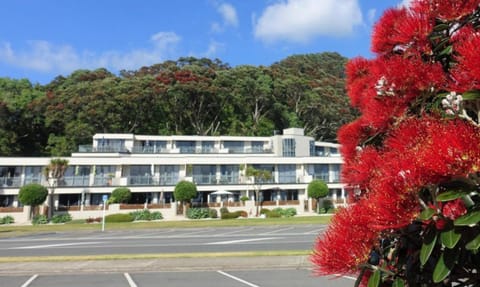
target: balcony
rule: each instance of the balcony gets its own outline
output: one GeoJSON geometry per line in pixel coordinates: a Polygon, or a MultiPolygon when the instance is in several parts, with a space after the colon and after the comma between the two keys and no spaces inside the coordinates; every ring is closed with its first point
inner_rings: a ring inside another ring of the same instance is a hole
{"type": "Polygon", "coordinates": [[[79,145],[78,151],[81,153],[129,153],[129,150],[124,147],[114,146],[99,146],[95,147],[91,145],[79,145]]]}
{"type": "Polygon", "coordinates": [[[22,184],[21,177],[0,177],[0,184],[4,187],[20,187],[22,184]]]}
{"type": "Polygon", "coordinates": [[[141,154],[163,154],[170,153],[170,150],[165,147],[149,146],[134,146],[132,150],[132,153],[141,154]]]}

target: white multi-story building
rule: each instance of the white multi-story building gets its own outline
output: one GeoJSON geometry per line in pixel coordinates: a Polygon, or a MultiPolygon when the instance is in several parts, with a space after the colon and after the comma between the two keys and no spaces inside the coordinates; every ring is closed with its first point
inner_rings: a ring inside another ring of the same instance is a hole
{"type": "MultiPolygon", "coordinates": [[[[338,151],[338,144],[317,142],[311,137],[305,136],[303,129],[291,128],[270,137],[218,136],[159,136],[124,134],[94,134],[92,145],[79,147],[79,151],[66,158],[69,164],[65,176],[55,189],[54,198],[56,212],[69,211],[76,218],[87,218],[93,215],[88,212],[99,210],[105,195],[109,195],[116,187],[126,186],[132,191],[132,198],[130,204],[152,208],[171,208],[174,201],[173,193],[176,183],[182,180],[194,181],[199,193],[193,204],[199,206],[217,206],[225,200],[232,206],[240,202],[240,198],[247,197],[253,202],[255,198],[255,189],[260,189],[260,200],[267,205],[279,205],[297,208],[299,213],[311,211],[306,191],[308,183],[315,179],[321,179],[328,184],[331,198],[338,201],[344,200],[346,195],[340,180],[340,173],[342,161],[338,151]],[[271,172],[271,179],[259,183],[245,175],[245,170],[249,166],[271,172]]],[[[19,190],[24,184],[37,183],[48,185],[42,171],[52,158],[45,157],[2,157],[0,161],[0,217],[6,214],[15,216],[15,212],[25,213],[18,199],[19,190]]]]}

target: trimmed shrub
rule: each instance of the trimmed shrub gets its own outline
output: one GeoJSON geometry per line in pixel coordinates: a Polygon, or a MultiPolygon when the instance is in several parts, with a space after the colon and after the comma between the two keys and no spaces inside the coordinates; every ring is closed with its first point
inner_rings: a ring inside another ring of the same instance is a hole
{"type": "Polygon", "coordinates": [[[209,217],[212,218],[218,218],[218,213],[216,209],[209,209],[209,217]]]}
{"type": "Polygon", "coordinates": [[[72,219],[71,215],[67,213],[68,214],[63,214],[55,215],[51,218],[51,222],[54,223],[63,223],[71,221],[72,219]]]}
{"type": "Polygon", "coordinates": [[[284,209],[280,208],[276,208],[272,210],[278,213],[283,217],[292,217],[296,215],[297,213],[297,212],[295,208],[288,208],[284,209]]]}
{"type": "Polygon", "coordinates": [[[221,213],[221,219],[235,219],[239,217],[240,215],[239,213],[235,212],[229,213],[231,212],[227,212],[225,213],[221,213]]]}
{"type": "Polygon", "coordinates": [[[162,214],[158,211],[154,212],[150,212],[148,209],[144,209],[142,210],[137,210],[129,213],[133,217],[133,221],[145,220],[147,221],[154,220],[163,219],[163,218],[162,214]]]}
{"type": "Polygon", "coordinates": [[[1,218],[0,219],[0,224],[10,224],[14,223],[14,218],[12,216],[8,215],[6,216],[5,216],[1,218]]]}
{"type": "Polygon", "coordinates": [[[47,188],[39,184],[28,184],[22,187],[21,186],[19,193],[18,198],[21,203],[25,205],[36,206],[37,206],[41,204],[46,201],[45,200],[48,194],[48,192],[47,188]]]}
{"type": "Polygon", "coordinates": [[[223,207],[221,208],[220,209],[220,214],[227,213],[229,213],[229,211],[227,207],[223,207]]]}
{"type": "Polygon", "coordinates": [[[105,217],[105,222],[112,223],[127,222],[131,222],[135,219],[134,218],[131,214],[124,214],[118,213],[120,214],[112,214],[105,217]]]}
{"type": "Polygon", "coordinates": [[[139,220],[150,221],[151,219],[151,214],[149,210],[148,209],[145,209],[141,210],[137,210],[129,213],[133,217],[133,221],[141,221],[139,220]]]}
{"type": "Polygon", "coordinates": [[[156,212],[152,212],[151,215],[151,220],[159,220],[163,219],[163,216],[161,212],[159,211],[154,211],[156,212]]]}
{"type": "Polygon", "coordinates": [[[199,219],[208,218],[210,217],[210,213],[209,208],[192,208],[188,209],[186,214],[187,218],[192,219],[199,219]]]}
{"type": "Polygon", "coordinates": [[[271,210],[264,208],[263,207],[260,211],[260,214],[265,214],[271,211],[271,210]]]}
{"type": "Polygon", "coordinates": [[[281,218],[282,216],[281,214],[274,210],[271,211],[265,214],[267,218],[281,218]]]}
{"type": "Polygon", "coordinates": [[[130,200],[131,196],[131,190],[125,187],[118,187],[120,188],[116,188],[112,191],[110,199],[107,201],[110,203],[126,203],[130,200]]]}
{"type": "Polygon", "coordinates": [[[32,222],[33,225],[47,224],[48,222],[48,220],[46,216],[44,215],[37,215],[33,217],[32,222]]]}
{"type": "Polygon", "coordinates": [[[248,217],[248,213],[245,211],[237,211],[233,212],[229,212],[223,213],[221,215],[221,219],[235,219],[241,217],[248,217]]]}

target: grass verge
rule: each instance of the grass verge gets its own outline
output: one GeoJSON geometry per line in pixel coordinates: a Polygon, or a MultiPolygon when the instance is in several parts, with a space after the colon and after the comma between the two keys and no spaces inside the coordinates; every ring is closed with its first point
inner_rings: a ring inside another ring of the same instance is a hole
{"type": "MultiPolygon", "coordinates": [[[[196,220],[164,221],[163,220],[157,221],[118,223],[107,223],[105,228],[107,231],[112,230],[150,229],[169,228],[187,228],[210,227],[225,227],[246,226],[279,225],[306,224],[328,224],[332,216],[298,216],[287,218],[268,218],[264,219],[256,218],[222,220],[218,219],[196,220]]],[[[87,224],[77,220],[72,223],[62,224],[30,225],[22,225],[18,226],[12,225],[0,225],[0,238],[14,237],[45,233],[60,232],[101,231],[101,224],[95,223],[91,224],[87,224]]]]}
{"type": "Polygon", "coordinates": [[[21,262],[43,262],[78,261],[89,261],[112,260],[138,260],[161,259],[171,259],[176,258],[180,259],[195,258],[214,258],[237,257],[248,257],[271,256],[306,256],[311,254],[311,250],[290,250],[288,251],[258,251],[236,252],[213,252],[183,253],[135,254],[120,254],[98,255],[63,256],[34,256],[12,257],[0,257],[0,263],[21,262]]]}

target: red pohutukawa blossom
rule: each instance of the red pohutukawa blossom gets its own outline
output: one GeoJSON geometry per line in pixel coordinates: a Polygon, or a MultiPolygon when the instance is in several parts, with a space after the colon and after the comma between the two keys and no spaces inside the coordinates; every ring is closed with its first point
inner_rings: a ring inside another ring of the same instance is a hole
{"type": "Polygon", "coordinates": [[[371,62],[366,59],[358,57],[351,60],[346,64],[347,88],[348,94],[350,98],[351,104],[353,107],[364,108],[363,103],[365,102],[362,98],[369,97],[367,98],[373,97],[377,94],[372,88],[378,80],[376,75],[372,75],[371,70],[371,62]]]}
{"type": "MultiPolygon", "coordinates": [[[[460,274],[454,268],[444,277],[432,276],[434,264],[440,264],[444,248],[440,240],[429,247],[434,247],[426,266],[409,265],[408,260],[418,261],[423,239],[429,234],[438,235],[453,227],[453,221],[466,214],[478,211],[478,195],[453,200],[446,195],[441,203],[437,201],[438,191],[444,192],[442,184],[449,184],[454,187],[448,192],[457,192],[459,184],[451,179],[462,178],[477,190],[480,183],[474,176],[467,180],[467,175],[480,175],[480,52],[480,0],[412,0],[409,8],[388,9],[375,26],[372,38],[372,50],[378,55],[373,59],[354,58],[346,65],[347,89],[352,105],[360,110],[362,116],[339,129],[338,138],[343,159],[342,178],[352,203],[337,213],[327,231],[316,241],[311,259],[318,274],[351,274],[369,268],[376,270],[368,260],[370,252],[378,239],[394,239],[401,244],[395,259],[382,258],[380,286],[417,286],[448,282],[449,286],[464,282],[472,274],[470,286],[478,286],[478,256],[470,253],[476,235],[468,227],[455,226],[455,231],[463,233],[460,242],[464,247],[458,249],[464,259],[460,274]],[[407,249],[402,251],[404,240],[409,242],[407,249]],[[393,267],[391,275],[382,268],[393,267]],[[430,205],[435,207],[435,214],[431,215],[430,205]]],[[[362,277],[357,283],[366,287],[369,275],[362,277]]]]}
{"type": "Polygon", "coordinates": [[[460,29],[454,39],[453,45],[453,49],[456,53],[455,59],[456,63],[455,67],[452,70],[452,75],[456,82],[456,86],[453,87],[459,92],[462,92],[480,88],[480,54],[478,51],[478,47],[480,47],[480,34],[477,32],[470,25],[460,29]]]}
{"type": "Polygon", "coordinates": [[[386,10],[380,20],[375,24],[372,37],[372,51],[379,54],[392,52],[396,47],[400,45],[405,45],[409,43],[402,38],[404,37],[399,37],[399,29],[403,24],[404,19],[407,17],[407,10],[403,8],[404,9],[390,9],[386,10]]]}
{"type": "MultiPolygon", "coordinates": [[[[364,240],[370,243],[379,231],[405,227],[420,214],[420,205],[416,195],[422,187],[458,175],[465,175],[480,168],[480,130],[462,120],[447,120],[429,116],[420,118],[409,118],[400,123],[384,140],[384,149],[380,150],[370,147],[357,151],[357,157],[344,164],[343,180],[350,186],[357,186],[364,191],[362,199],[352,206],[345,209],[337,216],[324,237],[316,243],[313,261],[319,268],[319,273],[324,274],[347,273],[355,271],[355,267],[364,261],[367,251],[364,240]],[[353,240],[359,236],[365,239],[360,241],[353,240]]],[[[460,206],[455,205],[455,208],[445,209],[449,216],[458,216],[463,212],[460,206]]]]}
{"type": "Polygon", "coordinates": [[[452,20],[456,19],[460,19],[472,13],[478,8],[479,4],[478,0],[417,0],[412,3],[412,10],[422,14],[429,15],[431,19],[452,20]]]}
{"type": "Polygon", "coordinates": [[[412,10],[408,10],[404,8],[398,9],[388,9],[374,27],[372,38],[372,51],[381,55],[399,51],[406,52],[413,49],[417,50],[418,52],[429,53],[431,50],[430,42],[428,38],[435,21],[421,13],[416,13],[412,10]]]}
{"type": "Polygon", "coordinates": [[[371,246],[378,237],[378,232],[368,227],[369,215],[361,202],[352,205],[347,209],[340,210],[333,219],[328,229],[325,233],[322,238],[318,239],[314,247],[314,253],[310,259],[316,266],[315,272],[320,275],[335,274],[355,274],[358,270],[358,266],[367,260],[371,246]]]}
{"type": "Polygon", "coordinates": [[[462,199],[456,199],[456,200],[445,203],[442,208],[442,214],[446,217],[452,220],[454,220],[463,215],[467,213],[467,210],[464,203],[462,199]]]}

